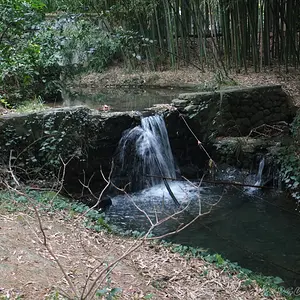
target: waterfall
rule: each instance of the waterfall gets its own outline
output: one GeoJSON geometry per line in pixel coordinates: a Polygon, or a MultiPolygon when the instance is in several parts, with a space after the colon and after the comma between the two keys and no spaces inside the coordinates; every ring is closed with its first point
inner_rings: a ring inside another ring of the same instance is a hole
{"type": "MultiPolygon", "coordinates": [[[[265,163],[265,158],[263,157],[260,161],[258,171],[255,177],[255,183],[253,183],[253,179],[245,183],[251,184],[255,186],[261,186],[262,182],[262,174],[264,169],[265,163]]],[[[248,187],[244,189],[246,190],[246,192],[251,194],[257,191],[257,188],[253,187],[248,187]]]]}
{"type": "Polygon", "coordinates": [[[265,158],[262,158],[259,164],[259,167],[258,172],[256,176],[256,181],[254,185],[256,186],[260,186],[262,181],[262,174],[264,169],[265,163],[265,158]]]}
{"type": "Polygon", "coordinates": [[[122,170],[130,180],[131,184],[131,190],[136,191],[153,186],[160,183],[165,182],[169,178],[176,178],[176,169],[168,137],[168,135],[164,120],[160,115],[152,116],[141,118],[141,125],[135,127],[125,132],[119,143],[119,156],[122,170]]]}

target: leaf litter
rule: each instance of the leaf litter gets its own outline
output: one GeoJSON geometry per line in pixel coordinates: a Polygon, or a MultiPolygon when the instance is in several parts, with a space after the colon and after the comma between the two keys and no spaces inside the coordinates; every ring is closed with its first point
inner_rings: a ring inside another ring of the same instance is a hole
{"type": "MultiPolygon", "coordinates": [[[[102,284],[99,288],[117,288],[122,291],[117,299],[234,299],[267,299],[264,295],[264,290],[255,283],[244,285],[244,279],[239,279],[238,274],[230,275],[220,268],[201,259],[187,258],[158,243],[147,242],[120,261],[116,267],[107,273],[102,284]]],[[[1,273],[0,288],[0,294],[10,299],[54,299],[50,296],[61,290],[70,294],[70,288],[53,258],[42,244],[42,238],[36,218],[29,214],[17,212],[13,213],[2,212],[0,219],[0,269],[1,273]]],[[[76,288],[81,292],[86,284],[87,279],[90,274],[91,276],[86,285],[90,286],[101,270],[113,260],[121,256],[131,246],[137,241],[131,238],[122,237],[102,232],[97,233],[87,229],[73,218],[69,217],[67,212],[58,212],[51,214],[43,212],[41,218],[48,243],[76,288]]],[[[275,294],[272,299],[285,299],[278,294],[275,294]]]]}

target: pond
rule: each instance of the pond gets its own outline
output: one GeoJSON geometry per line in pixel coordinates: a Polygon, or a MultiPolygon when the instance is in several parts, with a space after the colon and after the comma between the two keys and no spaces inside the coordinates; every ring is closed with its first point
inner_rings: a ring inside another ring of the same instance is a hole
{"type": "Polygon", "coordinates": [[[114,111],[142,111],[146,108],[151,107],[156,104],[168,104],[181,93],[195,90],[191,88],[149,88],[145,89],[137,88],[107,88],[96,92],[83,90],[75,93],[65,92],[63,94],[63,102],[55,104],[58,106],[69,107],[80,105],[85,105],[90,108],[102,110],[104,105],[109,106],[109,110],[114,111]]]}
{"type": "MultiPolygon", "coordinates": [[[[295,209],[295,205],[287,200],[285,193],[273,190],[259,191],[249,191],[239,187],[225,187],[203,184],[199,187],[197,182],[192,183],[180,181],[172,181],[170,186],[177,199],[184,205],[188,205],[187,210],[169,221],[161,225],[154,231],[157,236],[174,230],[181,224],[188,222],[199,213],[199,207],[203,213],[213,208],[209,214],[201,217],[186,229],[168,239],[173,242],[196,247],[207,248],[209,252],[218,253],[233,262],[237,262],[240,266],[265,275],[280,276],[288,286],[300,286],[300,280],[300,216],[295,209]]],[[[146,231],[149,227],[149,222],[145,216],[133,203],[133,200],[138,207],[146,212],[153,221],[157,218],[162,218],[174,213],[177,209],[167,191],[163,185],[158,185],[133,194],[128,197],[122,195],[112,198],[112,205],[108,212],[108,216],[112,222],[126,230],[146,231]]]]}

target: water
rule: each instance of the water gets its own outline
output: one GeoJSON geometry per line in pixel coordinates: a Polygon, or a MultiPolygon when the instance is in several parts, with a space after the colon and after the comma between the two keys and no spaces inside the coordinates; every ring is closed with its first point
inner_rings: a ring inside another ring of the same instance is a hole
{"type": "Polygon", "coordinates": [[[154,116],[146,117],[141,119],[141,125],[138,126],[125,132],[119,144],[119,154],[122,172],[125,172],[127,177],[131,183],[131,190],[135,191],[153,186],[160,183],[167,178],[176,178],[176,170],[165,124],[163,117],[156,115],[154,116]]]}
{"type": "MultiPolygon", "coordinates": [[[[252,177],[250,174],[249,179],[246,184],[253,184],[253,185],[258,187],[262,185],[262,177],[265,165],[265,158],[263,157],[260,161],[258,171],[255,177],[255,183],[251,182],[252,177]]],[[[245,189],[249,194],[257,192],[257,188],[253,187],[249,187],[245,188],[245,189]]]]}
{"type": "Polygon", "coordinates": [[[123,88],[106,88],[98,91],[94,89],[88,90],[87,89],[72,93],[64,92],[63,96],[64,102],[56,104],[59,106],[70,107],[80,105],[85,105],[93,109],[100,109],[104,105],[108,105],[111,111],[142,111],[146,108],[151,107],[156,104],[168,104],[179,95],[177,94],[187,91],[194,91],[191,89],[184,89],[166,88],[150,89],[152,88],[144,89],[134,88],[127,89],[123,88]]]}
{"type": "MultiPolygon", "coordinates": [[[[183,207],[187,206],[186,211],[154,229],[154,234],[159,235],[175,230],[190,221],[200,213],[203,214],[211,209],[210,213],[201,217],[186,229],[170,238],[173,242],[191,246],[205,248],[214,253],[219,253],[233,262],[238,262],[241,266],[266,275],[278,276],[284,279],[288,286],[300,286],[300,235],[299,231],[300,225],[300,216],[295,212],[293,204],[288,201],[285,194],[277,191],[259,191],[254,194],[247,194],[242,188],[232,187],[209,186],[204,184],[175,181],[170,183],[170,187],[183,207]]],[[[126,230],[148,231],[150,224],[149,220],[143,212],[146,212],[150,219],[154,223],[178,211],[164,185],[162,184],[126,196],[120,195],[112,199],[113,204],[109,210],[108,215],[111,221],[126,230]]]]}
{"type": "MultiPolygon", "coordinates": [[[[174,181],[162,182],[161,177],[176,178],[176,170],[164,122],[158,115],[142,119],[141,125],[127,131],[120,142],[120,158],[122,170],[126,172],[127,177],[135,187],[133,193],[112,198],[112,205],[108,212],[108,216],[112,222],[126,230],[148,231],[153,226],[153,233],[157,236],[176,231],[193,220],[197,218],[189,227],[168,238],[173,242],[196,247],[207,248],[207,252],[218,253],[233,262],[238,262],[241,266],[266,275],[278,276],[285,280],[287,286],[300,286],[300,232],[300,216],[295,210],[295,206],[288,201],[285,194],[276,190],[246,189],[235,186],[220,186],[206,185],[200,182],[174,181]],[[180,202],[180,208],[174,204],[174,197],[180,202]],[[173,198],[169,191],[168,185],[172,192],[173,198]]],[[[245,174],[232,168],[218,174],[220,179],[243,182],[245,174]]],[[[262,182],[265,160],[261,159],[256,176],[248,175],[249,184],[260,186],[262,182]]]]}
{"type": "Polygon", "coordinates": [[[259,167],[257,175],[257,179],[254,185],[256,186],[260,186],[262,181],[262,174],[264,169],[265,163],[265,158],[262,158],[262,159],[259,164],[259,167]]]}

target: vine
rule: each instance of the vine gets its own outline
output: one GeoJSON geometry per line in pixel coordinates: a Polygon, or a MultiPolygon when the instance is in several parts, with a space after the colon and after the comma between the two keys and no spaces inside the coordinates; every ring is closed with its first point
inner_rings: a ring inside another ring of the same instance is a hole
{"type": "Polygon", "coordinates": [[[299,149],[300,143],[300,113],[298,113],[291,125],[292,141],[288,146],[282,147],[278,154],[278,159],[280,166],[281,179],[282,179],[286,186],[291,192],[292,197],[296,199],[299,206],[300,202],[300,147],[299,149]]]}

